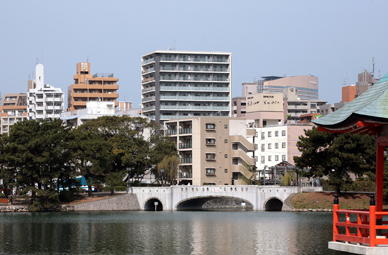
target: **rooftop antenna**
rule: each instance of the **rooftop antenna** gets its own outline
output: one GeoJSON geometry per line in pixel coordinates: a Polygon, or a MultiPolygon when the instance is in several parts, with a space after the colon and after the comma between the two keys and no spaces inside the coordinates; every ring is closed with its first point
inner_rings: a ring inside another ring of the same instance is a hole
{"type": "Polygon", "coordinates": [[[372,73],[374,76],[375,62],[375,57],[373,57],[372,60],[372,67],[373,65],[372,69],[372,73]]]}
{"type": "Polygon", "coordinates": [[[86,61],[88,64],[89,60],[89,57],[87,55],[87,59],[86,61]]]}

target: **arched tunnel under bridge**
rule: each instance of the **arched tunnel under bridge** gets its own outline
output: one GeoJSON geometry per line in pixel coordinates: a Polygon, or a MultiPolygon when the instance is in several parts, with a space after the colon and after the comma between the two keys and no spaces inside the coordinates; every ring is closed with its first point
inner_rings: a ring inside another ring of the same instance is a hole
{"type": "Polygon", "coordinates": [[[235,209],[239,210],[244,209],[253,210],[253,205],[249,202],[245,200],[239,198],[229,197],[217,197],[211,196],[209,197],[200,197],[188,199],[183,201],[178,204],[176,209],[179,211],[190,211],[213,210],[224,210],[222,209],[231,210],[235,209]]]}
{"type": "Polygon", "coordinates": [[[163,205],[160,200],[155,198],[151,198],[145,203],[144,207],[144,211],[163,211],[163,205]]]}
{"type": "Polygon", "coordinates": [[[279,199],[274,197],[269,199],[268,199],[265,204],[265,211],[281,211],[283,206],[283,202],[279,199]]]}

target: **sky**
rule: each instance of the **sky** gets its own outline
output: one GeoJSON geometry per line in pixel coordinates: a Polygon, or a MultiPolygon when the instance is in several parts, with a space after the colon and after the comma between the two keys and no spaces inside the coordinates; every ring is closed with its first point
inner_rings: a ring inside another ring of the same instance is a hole
{"type": "Polygon", "coordinates": [[[341,101],[341,86],[355,84],[358,73],[364,70],[372,71],[372,58],[375,57],[375,77],[384,76],[388,71],[388,44],[387,21],[388,0],[328,0],[322,1],[300,0],[249,0],[194,0],[190,1],[176,0],[150,0],[146,1],[118,0],[69,0],[63,1],[41,0],[0,0],[0,91],[2,95],[9,93],[27,93],[27,80],[34,77],[36,62],[43,64],[45,69],[45,83],[61,88],[67,96],[67,87],[73,83],[77,63],[89,61],[91,65],[91,73],[112,73],[118,78],[120,101],[131,101],[136,109],[141,102],[141,55],[157,50],[168,50],[170,46],[183,51],[219,51],[232,53],[232,97],[241,96],[241,84],[272,75],[279,76],[313,75],[319,78],[319,98],[332,104],[341,101]]]}

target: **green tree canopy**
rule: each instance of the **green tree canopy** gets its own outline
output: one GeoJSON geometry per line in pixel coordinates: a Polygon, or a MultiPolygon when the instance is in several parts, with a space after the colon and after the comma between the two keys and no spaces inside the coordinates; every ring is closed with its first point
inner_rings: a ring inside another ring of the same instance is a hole
{"type": "Polygon", "coordinates": [[[346,133],[342,134],[336,134],[325,132],[320,132],[315,127],[310,130],[305,130],[305,136],[300,136],[297,144],[298,150],[303,154],[294,157],[295,165],[300,169],[305,169],[298,173],[306,177],[314,177],[312,178],[327,176],[330,184],[335,187],[339,194],[344,184],[352,182],[349,173],[354,173],[356,177],[360,177],[367,173],[375,171],[375,162],[376,156],[375,137],[372,136],[346,133]]]}

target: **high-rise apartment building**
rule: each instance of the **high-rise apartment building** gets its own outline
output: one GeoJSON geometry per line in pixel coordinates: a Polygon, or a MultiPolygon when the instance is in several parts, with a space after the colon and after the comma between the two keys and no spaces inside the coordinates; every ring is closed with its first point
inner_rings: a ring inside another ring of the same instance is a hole
{"type": "Polygon", "coordinates": [[[142,113],[158,122],[162,123],[167,120],[172,119],[199,116],[231,116],[232,64],[231,53],[221,52],[207,52],[173,51],[155,51],[142,56],[142,113]]]}
{"type": "Polygon", "coordinates": [[[64,95],[63,91],[59,88],[54,88],[53,86],[44,83],[44,68],[42,64],[36,64],[36,76],[35,80],[28,81],[28,92],[27,111],[29,119],[35,119],[40,120],[52,118],[60,118],[61,113],[64,109],[64,95]]]}
{"type": "Polygon", "coordinates": [[[255,179],[254,173],[248,170],[256,164],[256,159],[254,152],[257,148],[254,144],[255,134],[255,129],[247,127],[247,120],[242,118],[210,117],[193,117],[184,119],[172,120],[164,122],[166,134],[177,144],[178,153],[180,157],[180,162],[178,172],[178,179],[181,184],[203,185],[205,183],[217,185],[243,184],[255,179]]]}
{"type": "Polygon", "coordinates": [[[119,96],[117,92],[119,86],[115,83],[117,83],[119,79],[115,78],[113,73],[97,73],[93,75],[90,74],[90,62],[83,62],[76,65],[76,75],[74,75],[74,83],[68,87],[68,110],[75,110],[82,109],[86,108],[86,102],[91,101],[103,101],[114,102],[116,107],[118,106],[118,102],[116,101],[119,96]]]}
{"type": "Polygon", "coordinates": [[[13,94],[5,94],[3,100],[2,104],[0,108],[0,115],[1,121],[0,130],[0,134],[9,133],[11,126],[16,123],[27,119],[27,93],[15,93],[13,94]]]}

